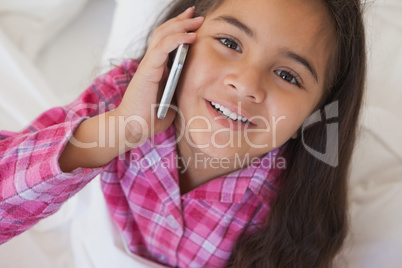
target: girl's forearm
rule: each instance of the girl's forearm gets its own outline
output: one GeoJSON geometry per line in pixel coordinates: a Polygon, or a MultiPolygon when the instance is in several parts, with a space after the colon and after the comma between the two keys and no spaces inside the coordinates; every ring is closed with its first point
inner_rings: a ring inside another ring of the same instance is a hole
{"type": "MultiPolygon", "coordinates": [[[[128,128],[125,119],[114,110],[88,119],[83,121],[77,128],[70,139],[59,158],[59,163],[60,167],[63,172],[70,172],[77,168],[94,168],[103,166],[107,164],[114,158],[132,148],[138,146],[140,142],[144,140],[140,131],[137,135],[128,130],[133,128],[128,128]]],[[[133,125],[133,121],[129,124],[133,125]]]]}

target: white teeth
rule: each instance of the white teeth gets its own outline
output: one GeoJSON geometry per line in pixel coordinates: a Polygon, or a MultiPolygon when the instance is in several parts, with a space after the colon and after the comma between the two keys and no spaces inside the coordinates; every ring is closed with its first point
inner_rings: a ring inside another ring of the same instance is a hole
{"type": "Polygon", "coordinates": [[[238,117],[236,113],[231,113],[229,117],[233,120],[237,120],[237,116],[238,117]]]}
{"type": "Polygon", "coordinates": [[[241,121],[244,123],[249,122],[249,120],[245,117],[243,117],[234,112],[233,112],[227,108],[217,103],[211,102],[212,106],[217,110],[221,111],[224,115],[235,121],[241,121]]]}
{"type": "Polygon", "coordinates": [[[224,108],[222,112],[223,112],[224,115],[229,116],[230,116],[231,112],[228,108],[224,108]]]}

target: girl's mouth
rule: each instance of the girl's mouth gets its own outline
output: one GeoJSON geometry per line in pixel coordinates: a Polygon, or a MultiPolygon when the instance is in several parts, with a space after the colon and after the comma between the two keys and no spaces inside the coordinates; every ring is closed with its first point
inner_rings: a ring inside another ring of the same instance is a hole
{"type": "Polygon", "coordinates": [[[219,114],[233,121],[242,123],[247,124],[253,123],[247,118],[242,116],[241,116],[220,104],[213,102],[209,102],[213,109],[219,114]]]}

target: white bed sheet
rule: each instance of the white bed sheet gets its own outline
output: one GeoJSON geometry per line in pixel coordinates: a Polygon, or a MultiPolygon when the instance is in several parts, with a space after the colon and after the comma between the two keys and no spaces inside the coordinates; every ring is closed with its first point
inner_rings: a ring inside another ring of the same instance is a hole
{"type": "Polygon", "coordinates": [[[1,87],[0,110],[0,125],[2,129],[17,130],[26,125],[36,116],[42,111],[51,107],[54,102],[57,106],[61,103],[52,90],[50,89],[38,70],[13,44],[0,28],[0,46],[1,70],[0,75],[1,87]]]}
{"type": "MultiPolygon", "coordinates": [[[[361,134],[353,160],[350,184],[350,231],[344,247],[337,259],[337,267],[365,268],[370,267],[402,267],[402,193],[402,105],[402,89],[398,79],[402,65],[402,0],[377,0],[369,5],[366,18],[368,26],[369,67],[367,100],[361,123],[361,134]]],[[[136,1],[124,0],[116,0],[116,8],[108,13],[113,18],[105,51],[97,44],[84,53],[92,53],[93,57],[83,70],[71,76],[57,75],[51,68],[59,63],[49,54],[43,53],[33,60],[29,53],[21,52],[21,48],[12,43],[6,35],[0,32],[0,56],[4,61],[0,62],[0,90],[1,94],[0,107],[0,129],[17,130],[28,123],[40,112],[56,104],[64,103],[74,98],[99,71],[107,68],[109,59],[119,60],[140,53],[147,29],[155,17],[171,0],[136,1]],[[75,76],[79,81],[66,87],[57,87],[58,83],[69,82],[75,76]],[[23,92],[24,101],[17,101],[19,92],[23,92]],[[97,62],[101,57],[103,62],[95,68],[97,62]]],[[[34,228],[0,247],[0,267],[151,267],[155,265],[143,259],[129,254],[124,247],[118,233],[109,219],[99,187],[99,179],[95,179],[80,193],[65,204],[60,212],[38,224],[34,228]]],[[[83,13],[88,24],[96,19],[88,15],[96,8],[95,2],[113,0],[91,0],[93,7],[89,13],[83,13]]],[[[54,45],[62,39],[64,44],[67,37],[61,34],[48,45],[47,51],[52,51],[54,45]]],[[[61,60],[66,59],[71,48],[65,45],[61,60]]],[[[67,70],[77,62],[70,61],[60,70],[67,70]]],[[[103,34],[105,28],[103,23],[97,34],[103,34]]],[[[87,49],[91,46],[86,40],[87,49]]],[[[56,48],[52,53],[59,53],[56,48]]]]}

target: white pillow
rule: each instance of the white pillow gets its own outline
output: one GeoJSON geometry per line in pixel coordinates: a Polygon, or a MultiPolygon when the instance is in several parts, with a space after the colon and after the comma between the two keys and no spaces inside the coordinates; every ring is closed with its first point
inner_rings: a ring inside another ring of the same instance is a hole
{"type": "Polygon", "coordinates": [[[402,85],[400,81],[402,66],[402,1],[398,0],[378,0],[374,1],[369,1],[368,10],[366,17],[368,48],[368,63],[367,106],[373,106],[380,107],[398,116],[402,116],[402,85]]]}
{"type": "Polygon", "coordinates": [[[394,268],[401,267],[402,259],[402,217],[401,213],[402,209],[402,143],[400,137],[402,130],[402,120],[384,109],[375,107],[365,109],[362,122],[362,127],[352,164],[351,179],[349,183],[349,199],[350,229],[343,248],[338,257],[338,262],[335,267],[344,268],[351,267],[374,268],[381,267],[394,268]]]}
{"type": "Polygon", "coordinates": [[[36,117],[42,112],[54,106],[63,104],[50,88],[37,69],[13,44],[5,35],[0,28],[0,91],[1,95],[0,102],[0,130],[18,131],[25,127],[36,117]]]}
{"type": "Polygon", "coordinates": [[[32,0],[28,1],[24,0],[0,0],[0,26],[12,42],[31,59],[35,59],[38,54],[44,47],[54,36],[74,19],[83,9],[88,0],[32,0]]]}
{"type": "Polygon", "coordinates": [[[106,69],[108,68],[111,60],[115,63],[118,63],[127,58],[138,58],[143,53],[150,28],[154,25],[156,20],[161,14],[168,4],[173,0],[131,1],[133,0],[116,0],[116,4],[111,31],[106,48],[104,52],[103,61],[106,69]]]}

